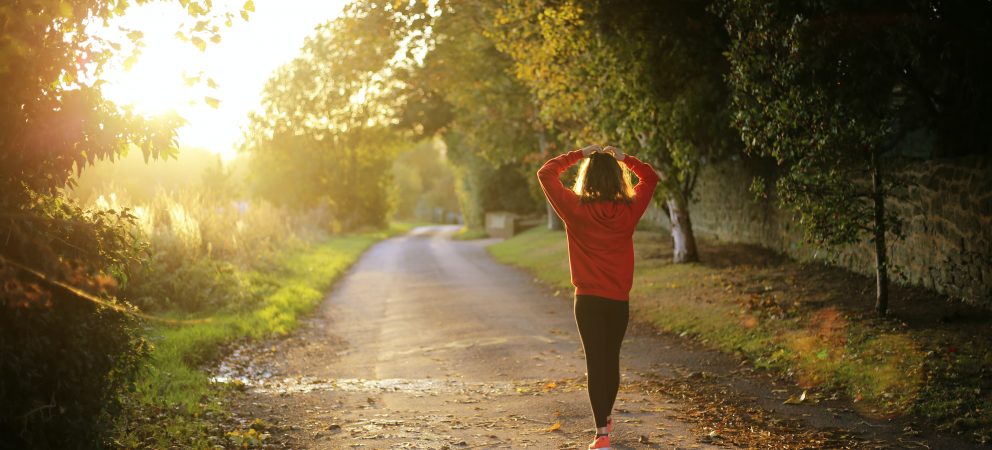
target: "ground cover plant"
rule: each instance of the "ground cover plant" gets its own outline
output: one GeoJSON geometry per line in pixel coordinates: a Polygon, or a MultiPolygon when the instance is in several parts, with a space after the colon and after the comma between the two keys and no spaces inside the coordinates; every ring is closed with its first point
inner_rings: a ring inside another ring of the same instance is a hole
{"type": "Polygon", "coordinates": [[[183,322],[155,325],[149,333],[153,348],[149,365],[138,380],[136,394],[130,402],[136,413],[127,415],[121,423],[120,444],[129,447],[159,447],[179,444],[194,447],[231,444],[222,421],[225,416],[224,406],[230,386],[213,384],[204,366],[223,351],[225,345],[239,340],[282,335],[294,329],[300,316],[312,310],[324,297],[324,292],[368,246],[385,236],[388,232],[370,232],[343,236],[336,236],[312,243],[301,244],[274,258],[272,271],[246,273],[251,280],[248,284],[255,299],[253,307],[234,312],[222,309],[198,314],[174,313],[166,316],[183,322]]]}
{"type": "MultiPolygon", "coordinates": [[[[286,210],[263,201],[238,200],[208,191],[161,191],[144,201],[133,199],[123,189],[117,194],[104,185],[103,193],[82,203],[86,209],[99,212],[130,211],[129,232],[141,243],[139,254],[122,270],[128,275],[118,294],[139,306],[131,315],[109,310],[100,317],[110,325],[109,315],[131,324],[143,351],[134,357],[130,389],[99,401],[120,407],[105,418],[110,433],[80,441],[84,447],[101,440],[111,447],[158,448],[180,445],[196,448],[244,443],[245,436],[227,436],[232,428],[225,406],[232,386],[212,382],[206,368],[229,344],[248,339],[283,335],[295,328],[298,318],[313,309],[323,298],[327,289],[368,246],[388,235],[409,229],[410,225],[396,225],[384,230],[369,229],[342,234],[327,233],[324,214],[287,214],[286,210]]],[[[257,434],[248,441],[262,442],[257,434]]]]}

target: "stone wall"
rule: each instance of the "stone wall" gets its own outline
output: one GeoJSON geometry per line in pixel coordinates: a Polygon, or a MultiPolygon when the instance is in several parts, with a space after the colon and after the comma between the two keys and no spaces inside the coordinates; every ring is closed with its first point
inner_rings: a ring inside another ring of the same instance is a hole
{"type": "MultiPolygon", "coordinates": [[[[992,158],[972,156],[964,158],[914,162],[892,172],[907,182],[905,188],[895,193],[886,205],[903,219],[904,239],[889,243],[893,281],[923,286],[969,302],[992,308],[992,158]]],[[[749,189],[754,175],[772,176],[774,168],[751,160],[739,159],[706,166],[700,175],[690,212],[694,229],[698,235],[724,241],[756,244],[782,252],[800,260],[820,260],[869,275],[874,275],[874,253],[870,242],[838,248],[817,249],[803,243],[802,231],[790,214],[775,207],[774,191],[767,200],[758,200],[749,189]]],[[[648,217],[663,226],[668,226],[667,218],[656,212],[648,217]]]]}

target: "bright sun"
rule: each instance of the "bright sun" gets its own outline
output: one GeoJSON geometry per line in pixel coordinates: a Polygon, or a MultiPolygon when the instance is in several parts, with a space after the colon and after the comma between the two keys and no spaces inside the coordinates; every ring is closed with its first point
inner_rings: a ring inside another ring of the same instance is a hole
{"type": "MultiPolygon", "coordinates": [[[[209,44],[204,52],[175,36],[187,16],[179,1],[152,2],[130,7],[126,14],[110,24],[113,30],[118,26],[142,32],[144,45],[136,62],[127,70],[120,64],[108,66],[102,77],[104,97],[118,104],[129,106],[142,115],[152,116],[175,111],[188,122],[179,132],[179,146],[203,148],[219,154],[226,160],[232,159],[249,112],[258,108],[262,89],[273,70],[296,56],[306,36],[319,24],[334,18],[340,13],[345,0],[254,0],[256,11],[247,23],[237,18],[232,27],[221,29],[222,42],[209,44]],[[190,85],[186,80],[200,76],[200,81],[190,85]],[[207,86],[207,78],[216,81],[216,86],[207,86]],[[217,101],[208,102],[207,97],[217,101]]],[[[237,10],[245,0],[214,0],[215,8],[237,10]]],[[[94,32],[113,34],[110,28],[94,32]]]]}
{"type": "Polygon", "coordinates": [[[184,69],[177,61],[181,61],[185,57],[186,50],[176,43],[159,41],[160,42],[148,42],[147,46],[138,62],[128,70],[120,71],[113,76],[103,90],[105,96],[116,103],[133,107],[140,114],[153,116],[172,111],[187,113],[194,100],[196,88],[185,84],[183,75],[184,69]]]}
{"type": "Polygon", "coordinates": [[[186,84],[184,75],[199,71],[196,50],[189,44],[181,41],[174,35],[182,19],[182,12],[169,3],[159,3],[133,9],[119,20],[121,26],[142,31],[144,46],[135,64],[126,70],[121,64],[111,67],[105,72],[103,92],[108,99],[118,104],[132,107],[140,114],[151,116],[173,111],[188,115],[200,88],[186,84]]]}

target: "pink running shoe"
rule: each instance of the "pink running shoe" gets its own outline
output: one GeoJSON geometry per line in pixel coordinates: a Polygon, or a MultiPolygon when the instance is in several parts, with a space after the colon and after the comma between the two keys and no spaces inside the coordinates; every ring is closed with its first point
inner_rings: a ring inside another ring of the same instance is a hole
{"type": "Polygon", "coordinates": [[[610,440],[609,435],[598,435],[595,439],[588,447],[589,450],[610,450],[610,440]]]}

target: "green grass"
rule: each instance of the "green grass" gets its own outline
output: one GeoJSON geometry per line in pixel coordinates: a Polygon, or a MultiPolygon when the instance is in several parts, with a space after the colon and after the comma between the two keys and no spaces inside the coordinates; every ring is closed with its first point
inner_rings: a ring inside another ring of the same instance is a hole
{"type": "Polygon", "coordinates": [[[453,239],[458,240],[467,240],[484,239],[489,237],[488,233],[482,229],[476,229],[465,227],[463,226],[457,233],[453,235],[453,239]]]}
{"type": "MultiPolygon", "coordinates": [[[[634,236],[638,254],[632,298],[632,314],[662,330],[693,338],[709,347],[749,358],[754,365],[791,377],[798,384],[816,391],[839,391],[848,395],[863,414],[880,417],[910,413],[930,418],[940,428],[964,434],[979,441],[987,440],[992,425],[992,409],[990,400],[992,356],[987,335],[977,337],[955,329],[954,324],[916,329],[896,320],[884,320],[818,300],[826,297],[816,291],[844,291],[841,285],[815,285],[801,278],[800,264],[786,263],[770,268],[760,264],[705,265],[701,264],[673,264],[666,258],[643,251],[668,239],[656,231],[638,231],[634,236]],[[761,286],[775,279],[775,289],[755,292],[752,286],[761,286]]],[[[526,269],[545,282],[557,288],[570,289],[565,233],[538,228],[489,246],[489,251],[497,260],[526,269]]]]}
{"type": "Polygon", "coordinates": [[[118,442],[124,447],[148,447],[165,448],[176,445],[193,447],[212,446],[210,439],[219,434],[215,418],[225,414],[223,403],[225,388],[212,384],[203,366],[217,358],[224,345],[243,339],[254,339],[290,333],[298,324],[298,319],[316,308],[332,285],[370,245],[388,236],[409,231],[415,224],[393,224],[390,230],[338,236],[288,251],[276,260],[273,271],[249,274],[262,300],[250,310],[193,317],[172,315],[165,318],[183,322],[177,325],[155,325],[149,331],[149,338],[154,346],[149,364],[137,383],[135,394],[131,400],[132,414],[121,425],[122,431],[118,442]],[[145,420],[134,415],[159,415],[158,420],[145,420]]]}
{"type": "Polygon", "coordinates": [[[487,247],[488,251],[500,262],[525,268],[540,279],[558,288],[571,289],[571,284],[565,235],[564,231],[550,231],[543,227],[535,227],[511,238],[487,247]]]}

